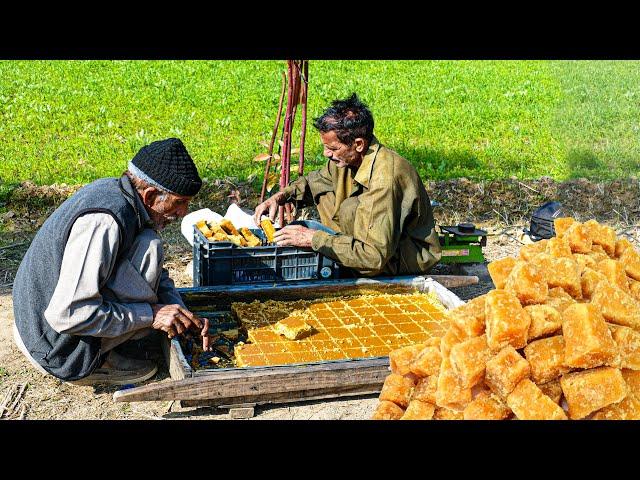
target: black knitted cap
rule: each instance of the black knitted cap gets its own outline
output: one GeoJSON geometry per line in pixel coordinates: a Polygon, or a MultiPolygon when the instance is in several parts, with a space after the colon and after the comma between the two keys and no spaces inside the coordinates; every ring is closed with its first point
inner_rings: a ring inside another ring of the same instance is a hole
{"type": "Polygon", "coordinates": [[[170,192],[185,196],[194,196],[201,188],[202,182],[194,163],[181,140],[174,138],[157,141],[141,148],[130,162],[135,168],[133,174],[136,168],[144,175],[140,176],[145,180],[151,180],[151,183],[156,183],[161,187],[170,192]],[[149,179],[144,178],[145,174],[149,179]]]}

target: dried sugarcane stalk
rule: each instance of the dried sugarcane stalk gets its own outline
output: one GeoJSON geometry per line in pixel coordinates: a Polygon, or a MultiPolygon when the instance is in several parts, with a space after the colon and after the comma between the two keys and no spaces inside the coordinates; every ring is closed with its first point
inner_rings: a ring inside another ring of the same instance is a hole
{"type": "Polygon", "coordinates": [[[262,188],[261,192],[260,201],[261,204],[264,201],[266,192],[266,188],[268,183],[269,177],[269,173],[271,165],[271,161],[273,153],[273,149],[278,129],[280,125],[283,103],[285,94],[286,84],[286,76],[284,72],[282,72],[282,86],[281,93],[279,101],[278,111],[276,120],[272,134],[270,143],[268,151],[269,158],[267,160],[262,188]]]}
{"type": "Polygon", "coordinates": [[[306,135],[307,113],[307,104],[308,82],[308,61],[303,60],[302,63],[303,66],[301,75],[302,85],[302,94],[301,105],[302,103],[301,135],[299,151],[299,159],[298,174],[299,176],[303,175],[304,167],[304,148],[306,135]]]}

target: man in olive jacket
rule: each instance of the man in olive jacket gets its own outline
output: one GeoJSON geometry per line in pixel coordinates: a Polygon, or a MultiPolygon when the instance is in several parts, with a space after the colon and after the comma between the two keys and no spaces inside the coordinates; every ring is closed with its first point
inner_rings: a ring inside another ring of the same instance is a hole
{"type": "Polygon", "coordinates": [[[365,276],[415,274],[427,273],[440,259],[441,252],[429,197],[416,169],[400,155],[380,144],[373,134],[374,123],[372,113],[353,93],[348,99],[335,101],[313,124],[319,130],[327,162],[325,167],[300,178],[256,207],[254,217],[257,224],[265,211],[274,220],[279,206],[292,201],[298,208],[316,204],[322,224],[334,230],[334,235],[321,230],[310,229],[300,225],[290,225],[277,231],[275,238],[278,245],[290,245],[308,247],[327,256],[365,276]]]}

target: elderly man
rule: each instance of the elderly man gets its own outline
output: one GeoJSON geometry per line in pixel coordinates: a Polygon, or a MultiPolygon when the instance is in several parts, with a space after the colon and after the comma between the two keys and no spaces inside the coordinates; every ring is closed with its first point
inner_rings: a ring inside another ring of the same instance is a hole
{"type": "Polygon", "coordinates": [[[125,341],[143,337],[154,329],[164,331],[171,337],[191,328],[206,329],[205,322],[187,310],[163,266],[163,246],[157,232],[173,221],[185,215],[191,198],[199,191],[202,183],[192,159],[180,139],[172,138],[155,142],[142,148],[129,163],[127,171],[119,178],[103,178],[85,186],[64,202],[45,222],[33,240],[16,274],[13,292],[15,320],[14,338],[20,350],[40,372],[79,384],[105,383],[119,385],[144,381],[156,373],[157,367],[152,361],[127,358],[113,350],[125,341]]]}
{"type": "Polygon", "coordinates": [[[428,194],[415,168],[397,153],[380,144],[373,134],[374,121],[370,110],[354,95],[344,100],[336,100],[313,124],[319,131],[327,163],[325,167],[300,178],[256,207],[254,217],[257,224],[265,211],[274,220],[278,206],[294,201],[296,208],[316,204],[323,225],[333,230],[335,234],[298,225],[290,225],[278,231],[275,238],[278,245],[292,245],[311,248],[366,276],[425,273],[440,260],[441,251],[428,194]]]}

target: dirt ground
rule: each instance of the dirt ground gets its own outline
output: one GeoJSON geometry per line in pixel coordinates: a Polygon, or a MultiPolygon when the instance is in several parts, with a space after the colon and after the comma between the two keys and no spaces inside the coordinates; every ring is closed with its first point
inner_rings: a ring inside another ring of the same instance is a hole
{"type": "MultiPolygon", "coordinates": [[[[51,201],[47,197],[38,205],[27,202],[24,210],[20,210],[16,201],[0,220],[4,223],[0,247],[0,406],[7,398],[7,411],[2,412],[2,418],[20,419],[207,419],[229,419],[231,415],[225,410],[204,407],[183,408],[176,402],[150,402],[114,403],[111,396],[119,387],[91,386],[74,386],[50,377],[44,377],[33,368],[15,346],[12,336],[12,327],[14,322],[11,292],[13,276],[34,233],[48,215],[68,192],[64,191],[59,197],[51,201]]],[[[330,400],[256,406],[254,419],[297,419],[369,419],[377,404],[377,395],[330,400]]],[[[522,216],[505,218],[506,202],[497,202],[500,212],[494,209],[494,217],[462,213],[464,206],[449,215],[435,214],[439,223],[472,220],[481,228],[487,229],[489,233],[485,254],[488,261],[516,254],[522,245],[522,229],[526,224],[522,216]]],[[[192,256],[190,247],[179,232],[179,225],[172,225],[164,234],[166,259],[165,263],[178,287],[192,287],[189,266],[192,256]]],[[[236,185],[220,184],[217,192],[193,205],[194,210],[206,206],[222,213],[230,195],[242,198],[241,204],[255,204],[255,199],[246,200],[248,189],[236,185]]],[[[607,223],[615,227],[619,235],[624,235],[638,246],[640,238],[640,229],[634,223],[638,206],[635,198],[634,209],[628,208],[620,211],[635,213],[632,217],[608,217],[607,223]]],[[[462,299],[473,298],[493,288],[485,268],[477,267],[468,272],[480,276],[480,284],[452,290],[462,299]]],[[[144,356],[158,360],[159,372],[150,382],[166,382],[171,381],[158,345],[152,344],[144,356]]],[[[520,190],[526,196],[532,188],[540,189],[547,184],[543,182],[520,190]]],[[[478,195],[485,194],[484,187],[473,187],[462,182],[463,188],[477,188],[478,195]]],[[[578,218],[590,218],[588,208],[578,216],[574,210],[570,211],[578,218]]],[[[451,273],[447,267],[438,267],[434,273],[451,273]]],[[[460,185],[452,185],[453,190],[460,189],[460,185]]],[[[600,215],[594,215],[601,222],[604,218],[600,215]]],[[[633,186],[637,191],[637,180],[633,186]]],[[[521,201],[532,201],[529,197],[521,201]]]]}

